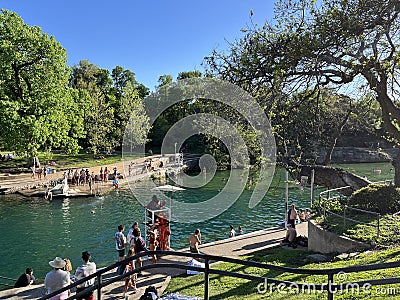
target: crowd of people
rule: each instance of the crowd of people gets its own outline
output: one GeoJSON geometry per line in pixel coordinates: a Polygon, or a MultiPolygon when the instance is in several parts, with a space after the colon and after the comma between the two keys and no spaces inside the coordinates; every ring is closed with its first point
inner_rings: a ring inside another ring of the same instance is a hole
{"type": "MultiPolygon", "coordinates": [[[[141,235],[141,231],[139,227],[139,223],[135,221],[132,225],[126,237],[124,234],[125,226],[121,224],[118,226],[118,230],[115,234],[115,248],[118,254],[118,261],[122,261],[125,259],[144,252],[149,250],[146,245],[146,241],[141,235]]],[[[136,285],[137,277],[143,275],[140,270],[136,275],[136,273],[129,275],[125,277],[125,282],[123,296],[123,298],[131,287],[136,294],[137,289],[136,285]]],[[[135,259],[137,260],[131,260],[125,265],[121,265],[117,271],[119,275],[123,274],[125,272],[129,272],[135,269],[137,264],[138,267],[141,268],[143,264],[141,256],[135,259]]],[[[154,250],[156,249],[151,247],[152,244],[150,236],[150,250],[154,250]]],[[[155,254],[152,258],[152,262],[155,263],[156,259],[155,254]]]]}
{"type": "MultiPolygon", "coordinates": [[[[149,249],[146,245],[146,240],[142,237],[138,222],[136,220],[131,226],[127,235],[124,234],[125,228],[124,224],[118,225],[118,229],[114,236],[115,246],[117,253],[118,262],[139,254],[160,249],[159,231],[158,224],[145,224],[147,228],[147,235],[149,239],[149,249]]],[[[72,273],[73,268],[70,260],[66,258],[56,257],[48,263],[53,269],[45,275],[44,286],[46,290],[46,294],[50,294],[69,285],[73,282],[80,280],[89,276],[96,272],[96,264],[90,261],[91,255],[88,251],[84,251],[81,256],[82,264],[72,273]]],[[[310,218],[310,213],[309,209],[302,210],[298,211],[293,203],[287,213],[287,231],[283,242],[294,248],[297,247],[296,240],[298,238],[296,230],[296,225],[297,221],[304,222],[310,218]]],[[[130,259],[125,264],[121,264],[117,271],[119,275],[130,272],[124,279],[123,298],[131,288],[134,294],[137,292],[137,277],[142,275],[141,271],[132,274],[136,267],[141,268],[143,264],[141,257],[139,257],[134,260],[130,259]]],[[[94,299],[93,292],[84,292],[87,288],[93,286],[95,282],[95,277],[80,283],[76,288],[77,299],[94,299]]],[[[196,229],[188,238],[190,253],[200,253],[199,247],[202,243],[202,238],[200,229],[196,229]]],[[[27,286],[34,283],[36,279],[31,268],[27,268],[25,273],[20,276],[16,282],[14,287],[20,287],[27,286]]],[[[153,197],[146,208],[156,210],[162,208],[165,204],[158,201],[157,197],[153,197]]],[[[67,290],[49,299],[55,300],[68,298],[71,292],[67,290]]],[[[87,169],[81,171],[78,178],[82,178],[91,175],[87,169]]],[[[234,237],[237,233],[231,224],[229,227],[229,237],[234,237]]],[[[151,255],[152,263],[156,263],[157,259],[156,255],[151,255]]],[[[242,233],[242,227],[238,226],[237,232],[242,233]]],[[[101,174],[107,174],[107,168],[105,168],[101,174]]],[[[86,179],[80,179],[81,184],[85,183],[86,179]]],[[[73,176],[69,179],[72,181],[73,176]]]]}
{"type": "MultiPolygon", "coordinates": [[[[75,272],[71,273],[73,270],[71,262],[68,258],[55,257],[53,260],[49,261],[49,264],[53,269],[47,273],[44,280],[44,286],[46,295],[51,294],[69,285],[73,282],[78,281],[91,275],[96,272],[96,264],[90,261],[91,255],[88,251],[84,251],[81,256],[82,264],[78,266],[75,272]]],[[[76,294],[79,296],[75,299],[82,300],[80,299],[93,300],[94,298],[93,292],[81,293],[87,288],[93,286],[95,282],[95,278],[92,278],[81,283],[76,286],[76,294]]],[[[25,287],[35,283],[36,279],[33,274],[32,268],[27,268],[25,273],[20,276],[13,286],[16,288],[25,287]]],[[[69,289],[68,289],[60,293],[51,297],[50,300],[60,300],[67,299],[71,294],[69,289]]]]}

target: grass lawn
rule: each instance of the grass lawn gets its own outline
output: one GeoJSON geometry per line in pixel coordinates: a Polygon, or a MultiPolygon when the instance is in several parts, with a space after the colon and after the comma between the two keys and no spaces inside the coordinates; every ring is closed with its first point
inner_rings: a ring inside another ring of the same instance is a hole
{"type": "MultiPolygon", "coordinates": [[[[363,222],[368,224],[358,224],[348,221],[344,224],[342,219],[334,216],[329,216],[327,229],[348,237],[366,242],[376,242],[376,250],[361,254],[355,258],[324,263],[310,263],[305,259],[311,252],[290,250],[282,248],[277,248],[256,253],[243,259],[263,263],[296,268],[319,269],[343,268],[352,266],[372,264],[396,261],[400,261],[400,218],[387,215],[380,218],[380,235],[378,239],[376,228],[368,225],[377,225],[377,221],[360,216],[363,222]]],[[[266,289],[265,285],[259,286],[260,282],[252,282],[248,280],[216,275],[210,275],[210,299],[300,299],[327,299],[327,293],[318,291],[309,295],[307,289],[301,294],[295,289],[284,288],[281,292],[269,285],[266,289]]],[[[213,267],[217,269],[227,271],[243,273],[293,282],[321,284],[327,283],[327,276],[304,275],[284,273],[278,271],[261,269],[236,265],[228,263],[220,263],[213,267]]],[[[357,291],[345,293],[336,293],[334,299],[400,299],[400,284],[395,285],[373,286],[366,291],[357,291]]],[[[171,280],[166,293],[178,292],[183,295],[203,297],[204,290],[203,275],[189,276],[185,275],[171,280]]],[[[393,277],[400,277],[400,268],[339,275],[334,277],[335,283],[350,282],[393,277]],[[344,276],[346,281],[338,280],[344,276]]],[[[322,217],[315,215],[315,219],[324,225],[322,217]]]]}
{"type": "MultiPolygon", "coordinates": [[[[306,257],[311,252],[290,250],[282,248],[276,248],[255,253],[242,259],[265,263],[296,268],[313,269],[319,269],[340,268],[352,266],[396,261],[400,260],[400,248],[393,248],[385,250],[361,254],[355,258],[341,261],[335,261],[324,263],[308,263],[306,257]]],[[[307,289],[302,293],[294,289],[287,288],[279,290],[270,286],[260,285],[260,282],[252,282],[247,280],[217,275],[210,275],[210,299],[327,299],[327,293],[319,291],[308,293],[307,289]]],[[[311,283],[320,284],[327,283],[327,276],[320,276],[283,273],[279,271],[261,269],[253,267],[246,267],[229,263],[220,263],[211,267],[220,270],[243,273],[301,283],[311,283]]],[[[373,286],[364,291],[354,289],[354,293],[336,293],[334,299],[400,299],[400,284],[395,285],[373,286]]],[[[165,294],[178,292],[182,295],[203,297],[204,290],[203,275],[184,275],[172,279],[165,294]]],[[[357,273],[341,274],[333,277],[336,283],[358,281],[399,276],[400,268],[357,273]]]]}

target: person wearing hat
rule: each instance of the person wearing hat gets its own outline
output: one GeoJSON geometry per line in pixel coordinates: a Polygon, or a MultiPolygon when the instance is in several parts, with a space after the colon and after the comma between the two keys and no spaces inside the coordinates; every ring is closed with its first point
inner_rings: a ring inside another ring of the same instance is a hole
{"type": "MultiPolygon", "coordinates": [[[[55,259],[49,262],[49,265],[54,269],[47,273],[44,281],[44,285],[46,289],[48,294],[52,293],[62,288],[67,286],[71,283],[70,280],[70,276],[69,272],[63,270],[66,264],[65,260],[57,256],[55,259]]],[[[52,300],[61,300],[65,299],[69,297],[70,291],[68,290],[50,298],[52,300]]]]}
{"type": "MultiPolygon", "coordinates": [[[[87,277],[95,273],[96,271],[96,264],[93,262],[89,261],[91,256],[89,252],[88,251],[84,251],[83,253],[82,251],[82,260],[83,264],[78,267],[75,273],[75,280],[79,280],[83,278],[87,277]]],[[[95,278],[86,281],[82,283],[77,286],[76,294],[80,293],[82,291],[91,286],[95,283],[95,278]]],[[[76,298],[78,300],[83,300],[81,299],[89,300],[93,300],[94,298],[93,291],[92,291],[76,298]]]]}

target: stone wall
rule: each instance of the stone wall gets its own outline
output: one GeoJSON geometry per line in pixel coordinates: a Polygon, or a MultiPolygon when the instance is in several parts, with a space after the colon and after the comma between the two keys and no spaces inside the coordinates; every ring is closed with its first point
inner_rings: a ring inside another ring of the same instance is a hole
{"type": "Polygon", "coordinates": [[[308,250],[321,253],[339,253],[355,251],[362,251],[370,248],[369,244],[364,243],[347,238],[325,230],[320,226],[313,220],[308,221],[308,250]]]}
{"type": "MultiPolygon", "coordinates": [[[[393,149],[385,149],[369,148],[347,147],[336,147],[332,155],[332,163],[363,163],[384,162],[390,162],[393,154],[393,149]]],[[[326,153],[325,149],[320,151],[317,163],[321,163],[325,157],[326,153]]]]}

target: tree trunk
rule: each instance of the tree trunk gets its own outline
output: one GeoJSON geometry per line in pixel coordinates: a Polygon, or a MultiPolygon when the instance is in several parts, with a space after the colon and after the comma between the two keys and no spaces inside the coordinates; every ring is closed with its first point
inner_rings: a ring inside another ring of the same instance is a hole
{"type": "Polygon", "coordinates": [[[336,146],[337,141],[340,136],[341,136],[344,129],[344,127],[347,122],[352,111],[351,108],[347,113],[345,118],[342,121],[338,127],[338,128],[331,144],[327,151],[326,155],[323,162],[322,161],[322,165],[328,165],[331,161],[333,152],[336,146]]]}
{"type": "Polygon", "coordinates": [[[327,152],[324,159],[322,163],[322,165],[326,166],[327,165],[331,162],[333,152],[335,148],[337,142],[337,138],[335,138],[333,142],[331,144],[327,150],[327,152]]]}
{"type": "Polygon", "coordinates": [[[37,156],[33,156],[35,157],[30,157],[28,160],[28,162],[27,167],[30,168],[34,166],[36,167],[34,168],[39,168],[40,166],[40,162],[37,156]]]}
{"type": "Polygon", "coordinates": [[[396,187],[400,187],[400,151],[398,151],[396,156],[393,158],[392,163],[392,164],[394,168],[395,174],[394,179],[394,183],[396,187]]]}

